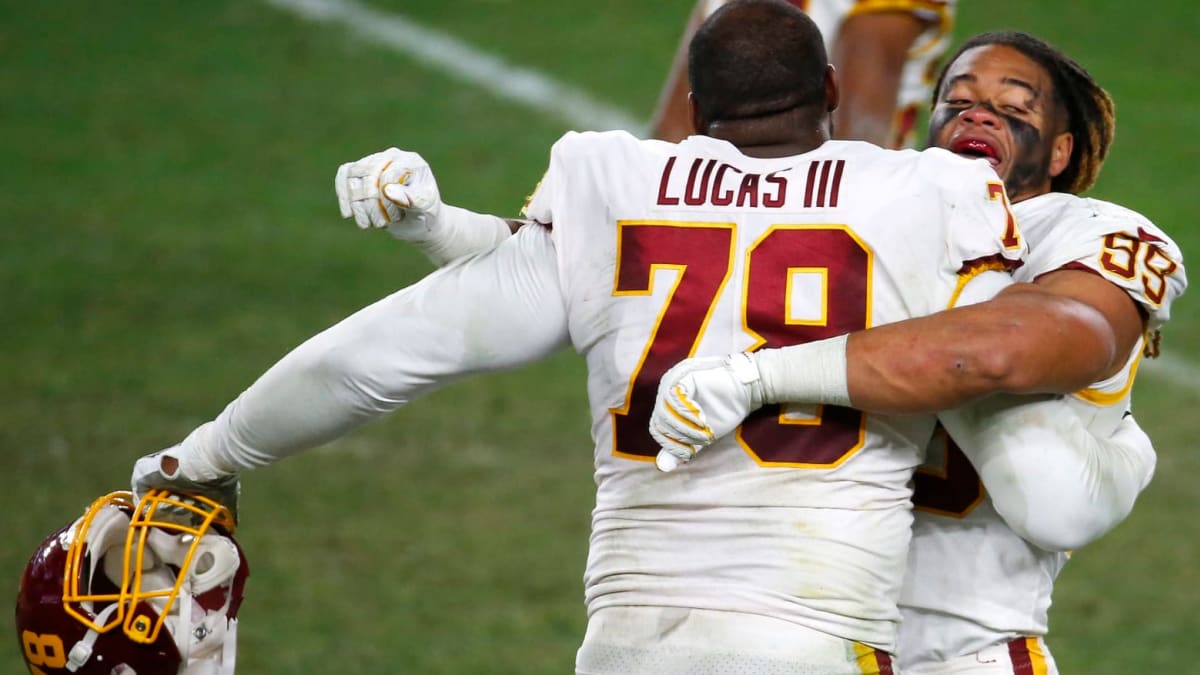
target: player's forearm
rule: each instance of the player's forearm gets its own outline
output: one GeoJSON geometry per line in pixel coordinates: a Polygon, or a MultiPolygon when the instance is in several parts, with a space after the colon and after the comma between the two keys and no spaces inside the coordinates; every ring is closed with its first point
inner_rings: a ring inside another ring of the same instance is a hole
{"type": "MultiPolygon", "coordinates": [[[[435,382],[421,376],[407,364],[421,364],[433,354],[418,352],[424,343],[433,347],[453,343],[453,337],[440,334],[436,326],[415,318],[388,323],[384,306],[397,303],[396,295],[368,308],[300,345],[278,362],[211,421],[196,429],[182,444],[182,453],[192,453],[225,475],[268,464],[331,441],[396,408],[434,386],[435,382]]],[[[447,350],[439,367],[452,369],[452,350],[447,350]]]]}
{"type": "Polygon", "coordinates": [[[443,204],[437,218],[430,221],[428,228],[416,229],[402,221],[387,228],[395,237],[410,242],[420,250],[436,265],[440,267],[460,259],[473,256],[493,249],[515,232],[521,221],[507,220],[494,215],[482,214],[448,204],[443,204]]]}
{"type": "Polygon", "coordinates": [[[1123,420],[1117,434],[1110,438],[1098,438],[1085,428],[1078,414],[1062,399],[997,396],[969,406],[939,415],[949,433],[975,466],[998,514],[1019,535],[1043,549],[1064,551],[1079,548],[1107,533],[1129,514],[1136,500],[1153,475],[1156,457],[1150,441],[1131,419],[1123,420]]]}
{"type": "Polygon", "coordinates": [[[672,142],[678,142],[690,136],[694,132],[688,101],[690,86],[688,79],[687,62],[688,47],[692,37],[704,17],[705,0],[698,0],[690,16],[675,54],[650,124],[651,137],[672,142]]]}
{"type": "Polygon", "coordinates": [[[834,113],[834,132],[836,138],[850,140],[866,140],[886,147],[893,141],[891,135],[902,71],[910,48],[926,27],[925,22],[911,14],[895,12],[857,14],[847,19],[842,25],[831,51],[830,57],[838,72],[841,82],[839,107],[834,113]]]}
{"type": "Polygon", "coordinates": [[[846,337],[756,352],[753,356],[764,383],[766,403],[833,403],[881,413],[928,413],[959,406],[993,393],[1071,393],[1103,378],[1117,362],[1114,334],[1103,316],[1085,303],[1045,292],[1027,283],[1010,287],[990,301],[853,333],[846,337]]]}
{"type": "Polygon", "coordinates": [[[1025,285],[1007,291],[990,301],[852,334],[847,343],[847,374],[849,395],[854,406],[868,411],[902,413],[932,412],[962,405],[992,393],[1071,393],[1101,379],[1117,360],[1115,339],[1103,316],[1084,303],[1041,292],[1025,285]]]}

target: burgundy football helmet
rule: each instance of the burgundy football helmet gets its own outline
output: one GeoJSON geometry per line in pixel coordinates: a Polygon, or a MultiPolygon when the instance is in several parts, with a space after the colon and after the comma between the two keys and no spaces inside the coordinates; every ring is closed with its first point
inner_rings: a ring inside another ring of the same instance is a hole
{"type": "Polygon", "coordinates": [[[40,545],[25,568],[16,605],[16,627],[22,652],[32,675],[68,672],[99,675],[233,675],[236,655],[236,617],[249,571],[243,552],[232,536],[234,521],[227,508],[206,498],[153,490],[135,504],[130,492],[115,492],[95,500],[82,517],[51,535],[40,545]]]}

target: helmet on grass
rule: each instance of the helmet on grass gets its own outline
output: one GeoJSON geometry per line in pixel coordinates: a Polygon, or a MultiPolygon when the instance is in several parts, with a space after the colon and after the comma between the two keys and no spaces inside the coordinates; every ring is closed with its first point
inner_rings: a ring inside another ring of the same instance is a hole
{"type": "Polygon", "coordinates": [[[16,605],[17,637],[30,672],[36,675],[67,673],[106,675],[233,675],[236,651],[236,617],[248,572],[245,556],[232,536],[235,527],[232,515],[215,500],[152,489],[136,504],[130,492],[113,492],[94,501],[80,518],[52,533],[36,550],[24,570],[16,605]]]}

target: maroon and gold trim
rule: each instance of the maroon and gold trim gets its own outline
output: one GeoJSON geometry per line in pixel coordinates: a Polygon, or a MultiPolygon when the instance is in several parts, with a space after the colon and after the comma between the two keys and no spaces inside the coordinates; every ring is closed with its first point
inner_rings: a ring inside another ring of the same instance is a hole
{"type": "MultiPolygon", "coordinates": [[[[905,12],[919,15],[937,17],[931,21],[936,24],[939,33],[943,35],[949,34],[953,27],[953,18],[951,8],[951,3],[944,0],[858,0],[848,13],[847,18],[861,14],[891,12],[905,12]]],[[[925,44],[926,49],[937,43],[937,40],[928,40],[925,44]]],[[[909,53],[909,58],[920,56],[922,50],[909,53]]]]}
{"type": "Polygon", "coordinates": [[[854,649],[856,657],[856,661],[862,675],[895,675],[891,655],[886,652],[858,643],[854,643],[854,649]]]}
{"type": "Polygon", "coordinates": [[[1048,675],[1049,671],[1048,660],[1043,646],[1039,638],[1034,637],[1018,638],[1008,643],[1008,648],[1014,675],[1048,675]]]}
{"type": "Polygon", "coordinates": [[[959,278],[955,289],[946,307],[948,309],[956,305],[962,292],[970,281],[981,274],[988,271],[1006,271],[1010,272],[1023,264],[1023,261],[1009,259],[1000,255],[996,255],[963,262],[958,272],[959,278]]]}

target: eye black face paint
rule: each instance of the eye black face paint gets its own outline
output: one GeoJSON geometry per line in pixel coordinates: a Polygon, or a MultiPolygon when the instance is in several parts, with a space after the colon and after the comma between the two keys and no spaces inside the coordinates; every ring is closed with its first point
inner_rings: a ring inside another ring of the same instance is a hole
{"type": "MultiPolygon", "coordinates": [[[[1044,140],[1041,133],[1035,126],[1015,117],[1001,112],[988,103],[978,103],[974,105],[989,111],[1005,124],[1013,141],[1014,155],[1008,165],[1007,174],[1002,176],[1009,196],[1014,200],[1030,196],[1049,181],[1051,147],[1044,140]]],[[[944,128],[969,108],[953,108],[945,106],[934,109],[930,119],[928,137],[928,147],[936,146],[944,128]]]]}
{"type": "Polygon", "coordinates": [[[927,135],[927,148],[934,147],[939,147],[937,142],[942,130],[960,111],[946,107],[938,107],[931,113],[927,135]]]}
{"type": "Polygon", "coordinates": [[[1025,121],[1001,114],[1011,134],[1016,154],[1004,179],[1006,190],[1012,200],[1030,196],[1035,189],[1040,190],[1040,186],[1048,184],[1051,159],[1051,146],[1043,140],[1040,130],[1025,121]]]}

